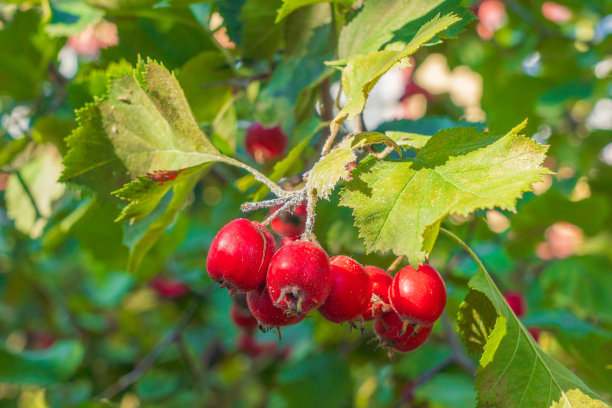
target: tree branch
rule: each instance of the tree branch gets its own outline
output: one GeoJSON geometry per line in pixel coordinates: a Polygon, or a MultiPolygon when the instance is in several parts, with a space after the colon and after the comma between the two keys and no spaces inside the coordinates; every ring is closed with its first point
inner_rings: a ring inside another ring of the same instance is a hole
{"type": "Polygon", "coordinates": [[[187,327],[189,323],[201,305],[200,301],[192,300],[181,315],[177,324],[172,331],[162,338],[160,342],[137,364],[133,370],[119,378],[119,379],[96,398],[100,399],[110,399],[136,382],[150,369],[158,358],[162,355],[164,351],[178,339],[181,334],[187,327]]]}
{"type": "Polygon", "coordinates": [[[33,195],[31,191],[27,185],[20,171],[18,170],[14,172],[16,176],[22,187],[29,199],[32,205],[35,212],[37,218],[43,218],[43,216],[40,211],[33,195]]]}

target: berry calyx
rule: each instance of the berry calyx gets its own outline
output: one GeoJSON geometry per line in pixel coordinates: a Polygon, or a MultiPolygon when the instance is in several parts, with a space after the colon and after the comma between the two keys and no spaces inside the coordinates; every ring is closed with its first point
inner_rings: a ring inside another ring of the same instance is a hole
{"type": "MultiPolygon", "coordinates": [[[[284,212],[270,222],[271,230],[280,235],[286,237],[298,237],[304,231],[307,215],[307,210],[306,203],[304,203],[294,209],[292,213],[284,212]]],[[[281,207],[278,206],[271,209],[270,214],[273,213],[281,207]]]]}
{"type": "Polygon", "coordinates": [[[206,265],[209,276],[223,286],[230,288],[230,292],[235,291],[251,291],[264,284],[269,263],[275,250],[275,243],[272,234],[261,224],[244,219],[237,219],[227,224],[221,229],[212,242],[207,258],[206,265]]]}
{"type": "Polygon", "coordinates": [[[319,313],[328,320],[337,323],[353,320],[365,312],[372,297],[372,284],[370,278],[364,268],[358,263],[349,257],[345,256],[336,256],[331,259],[331,287],[330,292],[324,304],[319,307],[319,313]]]}
{"type": "Polygon", "coordinates": [[[249,155],[259,163],[263,163],[282,156],[287,146],[288,142],[287,136],[282,130],[281,126],[266,128],[256,121],[248,129],[246,133],[245,146],[249,155]]]}
{"type": "Polygon", "coordinates": [[[517,317],[522,318],[526,313],[527,309],[525,297],[521,293],[517,292],[509,292],[504,294],[504,298],[510,307],[517,317]]]}
{"type": "Polygon", "coordinates": [[[302,316],[323,304],[329,294],[331,285],[330,262],[326,253],[319,245],[304,241],[295,241],[281,247],[271,259],[267,277],[267,287],[275,304],[287,313],[302,316]]]}
{"type": "Polygon", "coordinates": [[[381,347],[392,349],[401,352],[407,352],[415,349],[425,342],[431,332],[432,327],[418,324],[406,325],[397,313],[390,311],[383,314],[375,319],[374,325],[374,329],[381,342],[381,347]]]}
{"type": "Polygon", "coordinates": [[[231,306],[230,313],[232,320],[236,326],[247,331],[251,330],[258,326],[258,321],[254,317],[248,307],[246,299],[246,294],[241,293],[234,295],[234,301],[231,306]]]}
{"type": "Polygon", "coordinates": [[[275,306],[269,293],[265,285],[260,288],[247,293],[247,301],[248,307],[252,314],[258,322],[260,329],[265,331],[275,327],[286,326],[295,324],[303,320],[304,316],[299,316],[295,315],[291,316],[287,314],[281,309],[275,306]]]}
{"type": "Polygon", "coordinates": [[[393,308],[402,319],[415,322],[424,325],[431,325],[439,318],[446,304],[446,288],[441,276],[434,268],[428,265],[420,265],[416,271],[410,266],[401,269],[394,278],[389,289],[389,299],[393,308]]]}
{"type": "Polygon", "coordinates": [[[388,292],[393,279],[389,274],[389,273],[382,269],[375,266],[365,266],[364,268],[369,277],[372,284],[372,295],[367,310],[361,315],[365,321],[369,321],[382,314],[386,309],[390,309],[388,292]]]}

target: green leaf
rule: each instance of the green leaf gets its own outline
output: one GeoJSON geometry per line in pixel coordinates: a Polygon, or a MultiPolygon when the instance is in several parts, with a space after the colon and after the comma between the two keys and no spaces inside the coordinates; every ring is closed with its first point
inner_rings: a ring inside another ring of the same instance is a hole
{"type": "MultiPolygon", "coordinates": [[[[157,171],[177,171],[210,162],[229,159],[219,153],[202,132],[191,114],[189,106],[176,79],[162,66],[150,61],[146,64],[141,63],[134,74],[111,79],[107,97],[85,107],[78,115],[79,126],[68,139],[69,152],[64,161],[65,169],[61,181],[70,181],[85,185],[101,193],[108,193],[133,178],[157,171]]],[[[137,208],[128,208],[123,216],[141,217],[147,214],[168,189],[168,185],[156,186],[141,179],[135,184],[117,194],[122,197],[142,202],[137,208]]]]}
{"type": "Polygon", "coordinates": [[[277,14],[275,22],[278,23],[294,11],[299,8],[318,3],[326,2],[344,4],[342,5],[348,6],[352,5],[354,1],[352,0],[283,0],[282,7],[278,9],[278,14],[277,14]]]}
{"type": "Polygon", "coordinates": [[[44,30],[38,8],[33,7],[24,11],[18,9],[10,22],[5,24],[0,31],[0,75],[0,87],[3,95],[8,95],[19,101],[34,100],[41,94],[43,81],[47,78],[47,71],[49,62],[56,57],[60,44],[59,40],[50,38],[44,30]]]}
{"type": "Polygon", "coordinates": [[[66,380],[71,377],[83,361],[84,351],[83,347],[80,342],[73,340],[63,340],[57,342],[49,349],[38,351],[24,351],[20,353],[16,353],[9,351],[3,347],[0,348],[0,381],[13,384],[26,385],[48,385],[58,383],[66,380]]]}
{"type": "Polygon", "coordinates": [[[443,373],[437,375],[430,381],[416,388],[415,393],[416,400],[426,401],[430,404],[435,404],[436,407],[461,408],[471,408],[475,406],[476,400],[476,393],[473,388],[473,379],[468,375],[459,373],[451,374],[443,373]]]}
{"type": "Polygon", "coordinates": [[[318,196],[327,198],[337,183],[341,179],[348,180],[349,176],[348,164],[356,160],[355,150],[369,145],[381,143],[391,146],[401,155],[401,150],[393,140],[383,134],[375,132],[364,132],[347,138],[343,141],[328,154],[320,159],[313,167],[308,177],[307,190],[316,190],[318,196]]]}
{"type": "Polygon", "coordinates": [[[286,399],[289,406],[296,408],[306,408],[320,406],[335,408],[345,407],[350,404],[352,386],[350,373],[344,360],[333,354],[318,354],[284,365],[278,375],[279,390],[286,399]]]}
{"type": "Polygon", "coordinates": [[[447,117],[443,116],[437,117],[433,116],[419,119],[420,120],[411,120],[403,119],[382,123],[376,130],[384,133],[391,138],[400,146],[418,151],[422,148],[432,135],[441,130],[453,127],[477,127],[479,131],[484,129],[483,124],[463,121],[456,122],[447,117]]]}
{"type": "Polygon", "coordinates": [[[17,229],[33,238],[39,237],[52,214],[52,204],[62,196],[65,190],[65,186],[57,181],[61,171],[61,158],[55,148],[48,146],[40,150],[38,157],[22,166],[19,170],[19,174],[15,173],[11,174],[8,180],[6,191],[6,202],[8,218],[14,221],[17,229]]]}
{"type": "Polygon", "coordinates": [[[498,207],[509,210],[515,210],[516,200],[548,171],[541,166],[547,147],[539,145],[518,133],[524,126],[525,122],[504,136],[495,136],[469,128],[454,128],[437,132],[419,152],[414,159],[401,162],[387,161],[378,161],[372,158],[362,161],[352,174],[352,179],[342,192],[341,204],[352,208],[355,220],[368,251],[392,251],[397,255],[406,255],[414,266],[423,262],[435,236],[435,224],[451,213],[467,215],[478,209],[498,207]],[[430,228],[426,242],[423,234],[430,228]]]}
{"type": "Polygon", "coordinates": [[[476,377],[476,387],[479,392],[478,396],[479,406],[485,407],[492,406],[503,408],[510,407],[580,407],[585,406],[604,407],[609,406],[569,370],[544,352],[533,339],[529,333],[512,311],[487,272],[480,268],[477,274],[468,282],[472,289],[461,306],[459,314],[461,333],[467,344],[473,344],[473,338],[485,342],[476,377]],[[481,319],[480,316],[491,316],[492,313],[498,315],[494,323],[489,319],[481,319]]]}
{"type": "Polygon", "coordinates": [[[332,133],[336,134],[340,126],[344,120],[353,118],[363,110],[369,93],[381,76],[398,63],[415,52],[437,34],[460,20],[455,14],[448,14],[442,17],[438,16],[422,26],[409,43],[404,46],[399,50],[392,50],[374,51],[367,54],[351,58],[342,72],[342,88],[347,98],[346,104],[336,116],[330,126],[332,133]]]}
{"type": "Polygon", "coordinates": [[[52,15],[51,21],[46,25],[46,29],[49,34],[53,36],[67,36],[80,33],[90,25],[98,23],[104,17],[104,12],[100,9],[92,7],[86,2],[78,0],[61,0],[48,3],[51,9],[52,15]]]}
{"type": "Polygon", "coordinates": [[[411,23],[418,24],[419,27],[438,14],[447,14],[452,12],[461,16],[465,13],[458,1],[430,0],[415,0],[408,2],[400,0],[368,0],[357,14],[343,29],[340,35],[338,51],[340,59],[344,59],[377,51],[393,39],[396,32],[411,23]]]}
{"type": "Polygon", "coordinates": [[[145,256],[160,238],[169,226],[175,221],[178,214],[184,205],[187,197],[192,191],[201,176],[200,171],[196,171],[179,182],[173,184],[171,194],[167,202],[161,201],[148,217],[137,222],[126,226],[126,235],[124,241],[126,245],[130,248],[130,254],[128,262],[128,271],[133,272],[137,272],[145,256]]]}
{"type": "Polygon", "coordinates": [[[389,131],[385,133],[385,134],[394,141],[400,146],[413,149],[413,150],[417,151],[424,147],[430,138],[430,136],[421,135],[413,133],[393,131],[389,131]]]}
{"type": "Polygon", "coordinates": [[[228,66],[224,56],[220,52],[212,51],[206,51],[189,60],[178,72],[177,78],[185,92],[185,96],[192,110],[195,117],[198,122],[212,122],[221,108],[232,98],[232,89],[229,84],[221,85],[215,85],[220,81],[231,79],[233,75],[231,70],[228,66]]]}
{"type": "Polygon", "coordinates": [[[298,10],[285,21],[286,29],[286,48],[284,57],[275,68],[270,79],[263,88],[257,98],[257,114],[264,122],[281,123],[290,128],[291,121],[297,122],[314,114],[312,95],[318,92],[316,86],[332,74],[333,70],[322,62],[335,56],[336,42],[335,31],[329,6],[325,4],[316,4],[298,10]],[[293,115],[287,114],[293,109],[293,115]]]}
{"type": "Polygon", "coordinates": [[[274,55],[280,46],[283,32],[283,24],[275,24],[276,11],[281,5],[281,0],[247,0],[245,4],[241,9],[240,18],[242,22],[242,47],[244,56],[248,58],[259,59],[269,59],[274,55]]]}
{"type": "Polygon", "coordinates": [[[547,298],[552,307],[571,311],[581,318],[601,321],[612,322],[612,299],[609,295],[612,290],[612,281],[609,276],[612,269],[612,263],[605,257],[588,256],[574,257],[553,262],[542,271],[539,281],[543,291],[548,294],[547,298]]]}

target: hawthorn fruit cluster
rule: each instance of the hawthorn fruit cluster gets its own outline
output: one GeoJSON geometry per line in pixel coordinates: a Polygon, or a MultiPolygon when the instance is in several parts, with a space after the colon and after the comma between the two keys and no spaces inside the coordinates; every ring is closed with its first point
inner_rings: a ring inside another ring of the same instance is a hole
{"type": "Polygon", "coordinates": [[[440,275],[432,266],[422,265],[416,270],[409,266],[402,269],[393,277],[387,272],[375,266],[363,266],[348,256],[340,255],[329,258],[326,252],[316,243],[296,239],[303,228],[305,208],[298,207],[289,217],[275,219],[272,223],[273,231],[285,235],[279,250],[271,232],[260,223],[243,219],[232,220],[220,230],[212,242],[206,261],[207,272],[211,278],[230,290],[231,295],[246,293],[247,309],[232,309],[232,318],[236,325],[247,329],[256,325],[264,330],[297,324],[315,309],[326,319],[335,323],[348,322],[353,325],[374,319],[374,328],[382,347],[392,351],[406,352],[421,346],[429,336],[433,323],[440,317],[446,302],[446,288],[440,275]]]}

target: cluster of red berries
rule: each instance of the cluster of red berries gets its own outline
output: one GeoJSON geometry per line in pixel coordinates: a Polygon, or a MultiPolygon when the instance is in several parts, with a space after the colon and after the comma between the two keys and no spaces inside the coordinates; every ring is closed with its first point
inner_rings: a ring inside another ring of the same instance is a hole
{"type": "Polygon", "coordinates": [[[305,318],[310,311],[317,309],[324,318],[335,323],[347,322],[352,323],[374,320],[374,329],[384,348],[403,352],[412,350],[421,345],[429,335],[433,324],[441,314],[446,302],[446,291],[444,283],[438,272],[430,266],[422,265],[416,270],[409,266],[402,268],[393,279],[386,271],[374,266],[364,267],[349,257],[341,255],[329,258],[325,251],[316,243],[294,240],[303,227],[301,210],[293,213],[293,223],[287,223],[287,219],[276,219],[272,224],[272,229],[293,239],[283,240],[282,246],[277,251],[274,237],[263,225],[244,219],[237,219],[225,225],[214,238],[208,254],[206,265],[209,276],[234,293],[245,293],[248,309],[262,330],[296,324],[305,318]]]}

